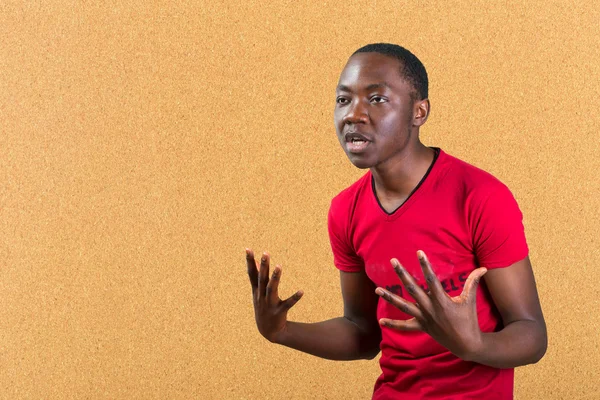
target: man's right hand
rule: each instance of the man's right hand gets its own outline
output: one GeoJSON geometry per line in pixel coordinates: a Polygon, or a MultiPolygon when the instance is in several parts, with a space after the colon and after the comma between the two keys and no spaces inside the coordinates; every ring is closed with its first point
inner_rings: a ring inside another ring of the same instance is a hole
{"type": "Polygon", "coordinates": [[[256,324],[260,333],[268,340],[275,343],[279,342],[281,335],[285,333],[287,320],[287,311],[298,302],[303,294],[302,290],[297,292],[286,300],[280,300],[278,293],[278,287],[281,275],[281,268],[278,264],[274,269],[271,277],[269,280],[269,266],[270,258],[268,254],[264,252],[261,258],[260,267],[257,269],[254,253],[251,249],[246,249],[246,253],[247,269],[252,289],[253,300],[256,324]]]}

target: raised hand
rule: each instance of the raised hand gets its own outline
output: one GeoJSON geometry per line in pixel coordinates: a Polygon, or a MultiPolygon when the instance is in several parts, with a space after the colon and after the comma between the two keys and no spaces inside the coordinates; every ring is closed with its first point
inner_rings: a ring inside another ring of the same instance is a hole
{"type": "Polygon", "coordinates": [[[408,301],[380,287],[376,289],[376,293],[397,308],[414,317],[408,320],[394,320],[383,318],[379,321],[382,326],[402,330],[417,330],[426,332],[438,342],[460,358],[466,359],[477,351],[482,341],[482,333],[478,324],[476,304],[476,296],[477,288],[480,278],[488,271],[484,268],[478,268],[471,272],[460,295],[455,297],[450,297],[444,290],[424,252],[418,250],[417,255],[429,289],[428,293],[419,287],[412,276],[404,269],[397,259],[391,259],[392,266],[408,292],[414,299],[416,303],[408,301]]]}
{"type": "Polygon", "coordinates": [[[252,250],[246,248],[246,255],[247,269],[251,284],[256,323],[259,331],[265,338],[272,342],[278,342],[278,338],[286,330],[287,316],[288,310],[298,302],[304,293],[300,290],[285,300],[280,299],[278,293],[278,287],[281,276],[281,268],[278,264],[274,269],[271,277],[269,280],[269,272],[270,256],[266,252],[262,255],[259,270],[257,267],[254,254],[252,250]]]}

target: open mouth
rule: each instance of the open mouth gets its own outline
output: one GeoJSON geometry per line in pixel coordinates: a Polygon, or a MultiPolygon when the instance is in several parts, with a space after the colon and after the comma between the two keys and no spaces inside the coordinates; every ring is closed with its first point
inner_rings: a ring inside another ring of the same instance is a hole
{"type": "Polygon", "coordinates": [[[357,138],[353,138],[353,139],[347,142],[347,148],[349,152],[354,153],[359,153],[365,150],[369,143],[368,141],[361,139],[357,138]]]}

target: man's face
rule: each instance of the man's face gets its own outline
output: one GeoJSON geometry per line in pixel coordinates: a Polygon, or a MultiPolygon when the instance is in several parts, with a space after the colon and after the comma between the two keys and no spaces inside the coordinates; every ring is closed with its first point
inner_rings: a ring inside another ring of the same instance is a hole
{"type": "Polygon", "coordinates": [[[411,137],[414,124],[414,101],[412,96],[414,89],[403,77],[400,71],[401,63],[394,58],[377,53],[358,53],[350,58],[341,74],[336,92],[336,101],[334,117],[338,139],[351,162],[358,168],[369,168],[379,166],[402,152],[407,146],[411,137]]]}

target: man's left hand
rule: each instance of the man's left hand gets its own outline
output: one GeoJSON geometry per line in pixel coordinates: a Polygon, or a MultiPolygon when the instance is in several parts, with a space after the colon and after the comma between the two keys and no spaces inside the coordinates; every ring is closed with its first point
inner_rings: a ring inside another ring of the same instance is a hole
{"type": "Polygon", "coordinates": [[[376,288],[376,293],[398,309],[414,318],[406,320],[393,320],[385,318],[379,320],[380,325],[395,329],[411,331],[416,330],[426,332],[455,355],[467,360],[478,351],[482,342],[482,333],[479,327],[476,306],[476,294],[479,281],[488,270],[484,268],[477,268],[471,272],[460,295],[455,297],[450,297],[443,288],[424,252],[418,250],[417,255],[429,289],[427,293],[416,283],[414,279],[402,266],[396,258],[391,260],[392,265],[407,291],[416,302],[412,303],[380,287],[376,288]]]}

